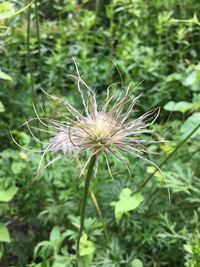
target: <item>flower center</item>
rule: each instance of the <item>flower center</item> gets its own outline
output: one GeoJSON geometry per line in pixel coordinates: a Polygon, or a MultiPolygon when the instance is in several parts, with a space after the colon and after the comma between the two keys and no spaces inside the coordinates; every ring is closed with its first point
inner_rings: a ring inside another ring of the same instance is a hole
{"type": "Polygon", "coordinates": [[[95,141],[99,144],[105,145],[106,143],[110,143],[111,139],[111,134],[112,126],[110,122],[108,121],[103,121],[103,119],[99,119],[99,120],[94,121],[94,126],[91,128],[90,137],[93,141],[95,141]]]}
{"type": "Polygon", "coordinates": [[[89,146],[93,147],[97,149],[111,148],[114,144],[120,141],[122,137],[118,131],[119,127],[120,126],[116,126],[116,121],[114,120],[106,114],[104,114],[98,113],[100,114],[96,114],[95,118],[85,118],[85,121],[78,126],[82,129],[81,130],[79,137],[81,138],[81,143],[85,145],[85,146],[89,146]]]}

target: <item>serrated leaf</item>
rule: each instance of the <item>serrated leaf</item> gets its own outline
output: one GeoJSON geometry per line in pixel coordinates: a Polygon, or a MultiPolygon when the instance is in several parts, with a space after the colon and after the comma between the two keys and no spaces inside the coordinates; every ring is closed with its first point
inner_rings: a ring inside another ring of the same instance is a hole
{"type": "Polygon", "coordinates": [[[18,190],[18,188],[14,186],[12,187],[7,188],[9,189],[5,189],[1,184],[0,187],[0,202],[9,202],[11,199],[12,201],[12,199],[17,192],[18,190]]]}
{"type": "Polygon", "coordinates": [[[0,70],[0,79],[12,81],[12,77],[5,73],[0,70]]]}
{"type": "Polygon", "coordinates": [[[10,235],[8,229],[6,225],[2,223],[0,223],[0,242],[5,242],[9,243],[11,242],[10,235]]]}

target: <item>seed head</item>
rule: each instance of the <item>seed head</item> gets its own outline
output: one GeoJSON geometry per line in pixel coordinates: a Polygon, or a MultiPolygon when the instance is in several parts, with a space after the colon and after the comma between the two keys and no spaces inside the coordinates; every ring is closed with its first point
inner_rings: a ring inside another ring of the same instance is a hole
{"type": "MultiPolygon", "coordinates": [[[[67,102],[54,96],[50,95],[43,90],[46,95],[53,101],[57,101],[66,108],[66,113],[62,114],[63,120],[48,119],[39,117],[35,108],[35,111],[37,118],[44,126],[48,127],[47,131],[50,135],[49,142],[45,146],[39,167],[39,173],[41,170],[41,164],[44,157],[47,152],[63,152],[64,156],[73,155],[76,157],[85,152],[89,153],[88,160],[83,168],[85,168],[90,159],[94,155],[98,156],[101,154],[105,156],[108,167],[110,171],[107,155],[110,154],[123,160],[123,153],[128,153],[149,162],[158,168],[155,164],[145,157],[145,154],[151,153],[147,147],[148,144],[158,142],[156,141],[150,141],[150,135],[152,131],[148,128],[157,119],[159,112],[159,108],[154,109],[134,119],[133,118],[134,113],[136,113],[134,107],[141,94],[133,99],[131,90],[129,86],[124,94],[121,93],[116,99],[112,105],[115,93],[111,94],[108,87],[107,96],[103,106],[99,107],[97,105],[96,94],[84,81],[80,76],[77,66],[75,61],[75,65],[77,70],[77,76],[70,75],[77,80],[78,90],[83,103],[84,111],[85,112],[81,113],[67,102]],[[149,140],[143,138],[145,134],[149,140]]],[[[28,125],[30,132],[35,139],[39,141],[32,131],[28,125]]],[[[60,156],[46,165],[45,168],[61,157],[60,156]]]]}

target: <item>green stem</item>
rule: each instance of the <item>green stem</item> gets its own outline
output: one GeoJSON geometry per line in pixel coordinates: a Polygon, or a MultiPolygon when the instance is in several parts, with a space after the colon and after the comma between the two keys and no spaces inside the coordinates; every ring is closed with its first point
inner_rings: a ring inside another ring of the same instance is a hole
{"type": "Polygon", "coordinates": [[[27,62],[28,68],[30,75],[30,79],[31,85],[32,97],[33,103],[36,107],[36,102],[34,88],[33,76],[33,72],[31,63],[30,46],[30,19],[31,11],[31,7],[28,8],[28,12],[27,29],[27,62]]]}
{"type": "MultiPolygon", "coordinates": [[[[106,223],[104,219],[103,214],[101,210],[100,206],[94,192],[91,189],[90,193],[92,200],[97,211],[98,215],[103,227],[105,236],[107,242],[109,243],[110,239],[109,241],[109,235],[108,230],[106,226],[106,223]]],[[[76,158],[77,164],[81,171],[82,172],[84,173],[81,163],[78,158],[76,158]]]]}
{"type": "Polygon", "coordinates": [[[96,0],[95,7],[95,13],[97,17],[98,14],[99,4],[99,0],[96,0]]]}
{"type": "MultiPolygon", "coordinates": [[[[40,28],[39,19],[38,8],[38,4],[37,0],[35,0],[35,9],[36,25],[37,40],[38,50],[38,59],[40,60],[38,60],[40,71],[41,71],[41,51],[40,36],[40,28]]],[[[41,77],[41,73],[40,74],[40,79],[41,77]]]]}
{"type": "MultiPolygon", "coordinates": [[[[35,0],[35,9],[36,25],[37,42],[38,52],[38,63],[39,77],[39,81],[42,88],[42,66],[41,49],[40,32],[40,25],[38,9],[38,2],[39,1],[35,0]]],[[[45,101],[44,94],[42,94],[42,106],[44,113],[45,111],[45,101]]]]}
{"type": "Polygon", "coordinates": [[[81,205],[80,216],[80,226],[78,235],[77,246],[77,257],[78,259],[80,255],[79,251],[80,247],[80,241],[84,227],[85,211],[89,191],[89,187],[93,171],[94,166],[95,166],[96,159],[96,155],[93,155],[90,160],[87,175],[85,181],[84,191],[83,193],[83,197],[81,205]]]}
{"type": "MultiPolygon", "coordinates": [[[[174,154],[175,154],[189,138],[199,129],[200,125],[200,122],[187,136],[183,139],[169,155],[163,160],[159,166],[160,169],[174,154]]],[[[158,170],[156,169],[142,184],[138,187],[137,192],[141,191],[147,183],[148,183],[158,170]]]]}

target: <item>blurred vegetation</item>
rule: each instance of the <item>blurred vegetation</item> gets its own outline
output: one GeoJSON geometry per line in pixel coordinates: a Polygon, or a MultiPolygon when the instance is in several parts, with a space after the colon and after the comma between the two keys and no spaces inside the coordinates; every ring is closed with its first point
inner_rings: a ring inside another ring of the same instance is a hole
{"type": "MultiPolygon", "coordinates": [[[[0,151],[0,266],[31,267],[67,267],[76,266],[75,247],[79,217],[79,208],[82,195],[82,185],[77,182],[80,164],[65,157],[53,165],[32,184],[41,156],[18,148],[11,139],[10,132],[21,145],[34,150],[40,149],[40,145],[34,142],[27,129],[17,127],[27,120],[35,116],[33,104],[35,104],[40,115],[56,116],[55,109],[41,91],[41,87],[51,94],[67,99],[81,110],[81,105],[76,83],[66,74],[75,74],[75,67],[72,60],[72,56],[76,57],[81,75],[88,84],[97,91],[100,103],[106,95],[106,88],[112,83],[118,83],[117,90],[122,90],[132,83],[135,96],[143,91],[143,96],[136,106],[141,113],[157,106],[161,106],[161,113],[153,127],[156,140],[166,139],[173,142],[151,148],[161,154],[149,158],[159,165],[178,144],[182,143],[178,150],[162,167],[166,181],[157,173],[152,175],[154,168],[140,160],[127,156],[131,175],[127,171],[121,161],[110,162],[115,181],[110,178],[105,162],[101,159],[97,176],[92,182],[92,189],[87,210],[86,228],[82,250],[86,260],[86,266],[101,267],[157,267],[161,266],[176,267],[200,267],[200,189],[199,185],[200,173],[200,132],[197,128],[200,122],[200,24],[199,19],[200,5],[198,0],[155,0],[151,1],[137,0],[115,0],[111,1],[73,0],[32,1],[32,5],[26,6],[29,2],[14,0],[0,2],[0,151]],[[195,127],[196,131],[190,138],[186,138],[195,127]],[[167,186],[172,194],[169,202],[167,186]],[[117,208],[121,205],[124,209],[119,213],[117,208]],[[153,177],[144,185],[149,175],[153,177]],[[24,8],[18,15],[13,13],[24,8]]],[[[45,134],[40,134],[39,139],[46,138],[45,134]]],[[[52,160],[49,155],[46,160],[52,160]]]]}

